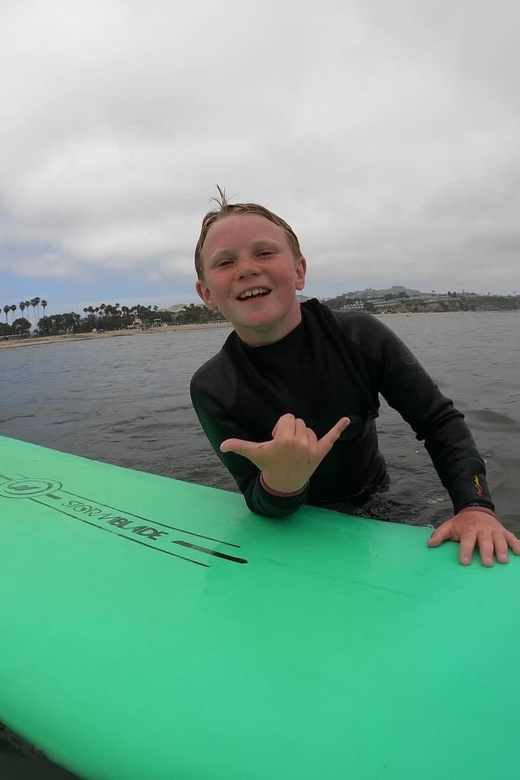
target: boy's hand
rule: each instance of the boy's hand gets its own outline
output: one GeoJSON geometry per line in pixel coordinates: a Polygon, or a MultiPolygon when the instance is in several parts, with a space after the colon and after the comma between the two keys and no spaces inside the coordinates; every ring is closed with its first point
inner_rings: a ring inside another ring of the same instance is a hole
{"type": "Polygon", "coordinates": [[[508,546],[516,555],[520,555],[520,541],[499,522],[497,518],[477,510],[473,512],[466,511],[445,522],[432,534],[427,543],[431,547],[435,547],[447,540],[460,541],[459,559],[461,564],[470,566],[475,545],[479,547],[482,565],[487,566],[494,566],[494,553],[500,563],[509,563],[508,546]]]}
{"type": "Polygon", "coordinates": [[[283,493],[292,493],[302,489],[330,449],[350,422],[349,418],[341,418],[328,433],[318,440],[315,433],[305,425],[304,421],[291,414],[285,414],[278,421],[272,433],[273,439],[268,442],[257,443],[236,439],[229,439],[221,443],[220,450],[224,452],[234,452],[247,458],[259,468],[268,487],[275,491],[283,493]]]}

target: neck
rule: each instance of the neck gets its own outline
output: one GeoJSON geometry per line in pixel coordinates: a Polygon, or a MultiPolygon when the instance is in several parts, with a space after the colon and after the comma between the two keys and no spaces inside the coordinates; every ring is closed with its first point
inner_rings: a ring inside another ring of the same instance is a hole
{"type": "Polygon", "coordinates": [[[302,315],[299,301],[295,301],[287,317],[279,321],[260,326],[249,328],[243,326],[235,327],[235,330],[241,341],[250,347],[256,347],[265,346],[281,340],[297,327],[302,322],[302,315]]]}

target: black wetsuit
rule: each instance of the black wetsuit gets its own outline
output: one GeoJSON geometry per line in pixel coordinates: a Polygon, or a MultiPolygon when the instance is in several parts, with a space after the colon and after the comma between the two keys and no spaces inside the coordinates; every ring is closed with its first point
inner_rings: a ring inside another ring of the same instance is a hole
{"type": "Polygon", "coordinates": [[[374,316],[360,312],[334,312],[314,299],[301,304],[302,322],[280,341],[260,347],[247,347],[234,332],[229,336],[220,352],[197,371],[191,382],[192,402],[203,428],[215,451],[235,479],[251,510],[262,515],[280,517],[290,514],[304,504],[323,505],[340,502],[360,506],[375,490],[389,484],[385,461],[379,450],[375,421],[378,414],[380,393],[412,427],[419,440],[423,440],[441,480],[451,497],[455,512],[472,505],[494,509],[485,478],[485,466],[463,416],[440,391],[403,342],[374,316]],[[272,440],[272,429],[280,417],[288,412],[300,418],[321,438],[341,417],[348,416],[352,421],[311,477],[307,489],[294,497],[273,496],[261,486],[258,468],[245,457],[232,453],[220,453],[219,446],[225,439],[236,438],[259,442],[272,440]]]}

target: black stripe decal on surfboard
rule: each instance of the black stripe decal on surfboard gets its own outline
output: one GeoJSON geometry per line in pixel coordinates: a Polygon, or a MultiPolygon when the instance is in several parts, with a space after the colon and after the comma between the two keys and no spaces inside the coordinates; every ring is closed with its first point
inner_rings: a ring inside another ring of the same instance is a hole
{"type": "Polygon", "coordinates": [[[240,545],[228,542],[147,518],[72,492],[64,489],[62,482],[40,478],[30,478],[18,473],[18,479],[8,478],[7,484],[0,484],[0,499],[6,499],[32,501],[66,516],[77,519],[84,523],[137,543],[149,548],[157,550],[199,566],[210,567],[209,563],[204,562],[172,552],[170,544],[175,544],[201,554],[233,563],[240,564],[248,563],[247,559],[230,554],[182,539],[172,538],[174,530],[176,535],[180,533],[222,545],[240,549],[240,545]]]}
{"type": "MultiPolygon", "coordinates": [[[[132,538],[111,529],[100,526],[85,519],[69,513],[55,507],[53,507],[53,510],[98,529],[106,531],[110,533],[121,537],[129,541],[134,542],[155,550],[203,567],[209,568],[209,564],[204,563],[163,549],[146,543],[135,538],[132,538]]],[[[31,500],[44,506],[48,506],[46,504],[34,498],[31,500]]]]}
{"type": "Polygon", "coordinates": [[[131,512],[117,508],[94,499],[90,499],[75,493],[70,492],[62,489],[62,492],[87,501],[95,500],[95,503],[118,512],[124,512],[125,515],[129,515],[143,521],[152,523],[156,525],[174,530],[221,544],[223,544],[240,549],[240,545],[232,543],[219,539],[187,530],[183,528],[177,527],[141,516],[131,512]]]}
{"type": "Polygon", "coordinates": [[[246,559],[240,558],[223,553],[213,550],[181,540],[175,540],[171,543],[176,544],[208,554],[217,557],[237,563],[244,564],[249,562],[246,559]]]}

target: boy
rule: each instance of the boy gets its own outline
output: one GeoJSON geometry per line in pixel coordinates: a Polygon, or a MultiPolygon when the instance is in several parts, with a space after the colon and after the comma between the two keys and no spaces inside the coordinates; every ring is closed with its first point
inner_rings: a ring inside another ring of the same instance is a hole
{"type": "Polygon", "coordinates": [[[288,516],[305,503],[347,511],[364,506],[372,494],[389,486],[385,462],[379,450],[375,425],[381,393],[423,440],[442,482],[450,494],[456,514],[433,533],[428,542],[433,548],[448,539],[460,541],[460,563],[470,565],[474,548],[478,544],[483,565],[492,567],[495,554],[499,562],[508,563],[508,547],[520,555],[520,541],[497,520],[485,476],[485,467],[462,415],[442,394],[405,345],[376,318],[362,312],[336,313],[313,299],[300,305],[295,294],[305,286],[306,263],[296,236],[287,222],[257,203],[229,204],[219,187],[218,208],[205,215],[195,253],[198,294],[209,309],[218,310],[235,328],[220,352],[197,371],[191,382],[192,403],[212,446],[235,479],[251,511],[270,517],[288,516]]]}

